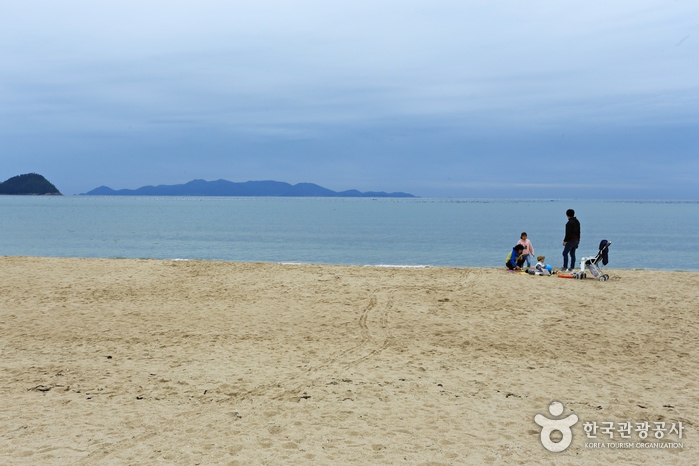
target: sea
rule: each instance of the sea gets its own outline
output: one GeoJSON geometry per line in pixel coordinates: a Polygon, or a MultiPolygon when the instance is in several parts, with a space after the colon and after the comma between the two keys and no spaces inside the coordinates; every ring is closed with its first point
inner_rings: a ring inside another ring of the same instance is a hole
{"type": "Polygon", "coordinates": [[[358,198],[74,196],[0,196],[0,255],[95,258],[122,258],[195,260],[413,267],[504,267],[505,259],[524,231],[528,234],[536,255],[544,255],[547,263],[556,268],[562,267],[562,243],[567,209],[574,209],[581,224],[581,240],[577,258],[595,256],[601,240],[611,241],[608,268],[699,271],[699,201],[638,200],[358,198]]]}

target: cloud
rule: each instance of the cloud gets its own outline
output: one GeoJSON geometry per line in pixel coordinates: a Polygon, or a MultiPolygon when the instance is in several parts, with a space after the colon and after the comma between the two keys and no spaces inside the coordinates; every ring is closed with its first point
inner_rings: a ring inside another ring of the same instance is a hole
{"type": "MultiPolygon", "coordinates": [[[[0,134],[9,160],[32,160],[59,170],[49,160],[69,160],[85,168],[79,176],[92,179],[103,176],[103,166],[122,187],[132,186],[135,160],[150,184],[186,181],[210,170],[286,177],[285,181],[339,182],[348,187],[384,189],[383,183],[410,183],[391,189],[404,191],[447,183],[445,174],[463,177],[469,183],[500,179],[513,163],[524,160],[545,180],[607,162],[609,177],[625,177],[632,187],[652,169],[670,184],[697,172],[688,155],[698,142],[691,129],[698,123],[699,86],[695,19],[699,9],[694,3],[645,0],[634,2],[397,1],[237,1],[61,2],[32,1],[4,4],[0,25],[0,134]],[[179,179],[152,179],[155,172],[179,179]],[[661,156],[666,165],[658,168],[655,161],[661,156]]],[[[445,184],[440,192],[458,192],[458,186],[445,184]]]]}

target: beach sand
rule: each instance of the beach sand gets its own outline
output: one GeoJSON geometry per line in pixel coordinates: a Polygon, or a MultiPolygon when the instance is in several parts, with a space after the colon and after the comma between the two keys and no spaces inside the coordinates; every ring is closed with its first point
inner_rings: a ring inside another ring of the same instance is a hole
{"type": "Polygon", "coordinates": [[[2,257],[0,263],[0,464],[243,464],[699,464],[699,352],[699,273],[611,269],[609,282],[528,276],[499,269],[394,268],[184,261],[2,257]],[[587,438],[582,423],[627,422],[651,424],[650,441],[680,444],[683,448],[652,449],[592,448],[592,443],[641,442],[637,431],[627,440],[597,433],[597,439],[587,438]],[[564,404],[563,416],[578,415],[571,446],[559,454],[543,448],[535,415],[546,415],[554,399],[564,404]],[[670,432],[657,441],[651,428],[659,421],[683,426],[682,437],[670,432]]]}

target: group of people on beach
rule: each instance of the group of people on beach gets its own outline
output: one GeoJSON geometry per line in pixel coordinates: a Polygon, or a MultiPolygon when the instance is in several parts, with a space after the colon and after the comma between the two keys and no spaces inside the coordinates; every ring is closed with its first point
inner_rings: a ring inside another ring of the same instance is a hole
{"type": "MultiPolygon", "coordinates": [[[[566,271],[571,272],[575,269],[576,257],[575,253],[579,245],[580,237],[580,223],[576,217],[574,209],[569,209],[565,212],[568,219],[565,228],[565,235],[562,244],[564,248],[562,253],[563,257],[563,263],[562,272],[566,271]]],[[[534,258],[534,248],[526,232],[522,232],[519,240],[507,257],[505,264],[508,269],[518,271],[522,269],[526,263],[527,267],[531,267],[531,263],[534,258]]],[[[545,264],[545,256],[540,255],[536,257],[537,261],[534,268],[529,271],[536,274],[549,275],[553,272],[550,265],[545,264]]]]}

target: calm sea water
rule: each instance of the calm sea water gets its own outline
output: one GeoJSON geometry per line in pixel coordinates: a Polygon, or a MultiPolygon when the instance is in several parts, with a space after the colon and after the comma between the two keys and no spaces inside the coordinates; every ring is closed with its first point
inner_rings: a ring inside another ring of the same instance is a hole
{"type": "Polygon", "coordinates": [[[21,255],[63,257],[190,259],[371,265],[486,267],[503,265],[506,256],[523,231],[527,232],[537,254],[543,254],[554,267],[562,266],[562,242],[567,208],[573,208],[582,225],[582,239],[577,258],[595,255],[601,239],[612,241],[609,267],[678,270],[699,270],[699,201],[639,201],[484,199],[363,199],[334,198],[116,197],[67,196],[63,197],[0,196],[0,255],[10,256],[21,255]]]}

